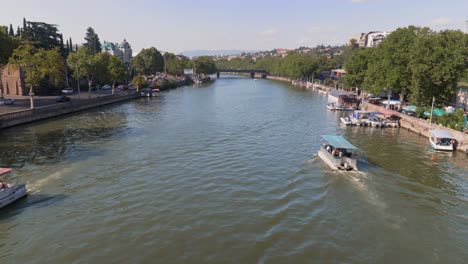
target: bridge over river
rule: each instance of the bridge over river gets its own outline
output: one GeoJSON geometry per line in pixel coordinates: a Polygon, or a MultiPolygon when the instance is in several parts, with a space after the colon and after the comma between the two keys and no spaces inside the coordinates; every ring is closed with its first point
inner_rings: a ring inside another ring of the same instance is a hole
{"type": "Polygon", "coordinates": [[[218,79],[220,77],[220,73],[250,73],[251,78],[255,78],[256,73],[257,74],[261,76],[261,78],[266,78],[268,74],[269,73],[265,70],[261,69],[218,69],[216,74],[218,79]]]}

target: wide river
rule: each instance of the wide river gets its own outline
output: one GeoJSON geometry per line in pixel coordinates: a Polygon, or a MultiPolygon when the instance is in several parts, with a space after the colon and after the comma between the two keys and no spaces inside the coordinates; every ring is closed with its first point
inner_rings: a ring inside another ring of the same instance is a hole
{"type": "Polygon", "coordinates": [[[326,96],[292,87],[285,83],[224,76],[211,84],[178,88],[164,93],[157,99],[143,98],[90,111],[0,131],[0,167],[13,167],[15,171],[5,179],[27,183],[28,197],[0,211],[0,263],[6,263],[390,263],[468,263],[468,157],[461,153],[435,153],[429,148],[427,139],[402,129],[386,129],[339,126],[339,114],[326,110],[326,96]],[[316,156],[324,134],[341,134],[363,151],[359,173],[330,171],[316,156]]]}

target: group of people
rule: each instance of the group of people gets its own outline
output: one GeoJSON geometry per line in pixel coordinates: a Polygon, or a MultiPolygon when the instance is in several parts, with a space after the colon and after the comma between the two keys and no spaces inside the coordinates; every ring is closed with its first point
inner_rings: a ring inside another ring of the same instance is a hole
{"type": "Polygon", "coordinates": [[[328,145],[324,145],[325,149],[334,157],[357,157],[357,153],[356,152],[354,153],[349,152],[345,149],[334,148],[333,146],[328,145]]]}

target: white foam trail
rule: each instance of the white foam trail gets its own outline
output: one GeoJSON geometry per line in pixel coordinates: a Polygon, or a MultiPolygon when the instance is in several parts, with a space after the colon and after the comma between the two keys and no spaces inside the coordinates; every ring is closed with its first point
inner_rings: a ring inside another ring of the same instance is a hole
{"type": "Polygon", "coordinates": [[[344,178],[349,179],[352,184],[364,197],[363,199],[372,206],[373,210],[380,215],[389,222],[389,226],[395,229],[400,229],[401,225],[406,219],[401,216],[394,216],[387,212],[388,206],[386,202],[379,198],[379,195],[374,191],[369,188],[369,187],[360,177],[368,175],[363,172],[357,172],[353,175],[350,175],[350,177],[346,177],[344,178]]]}
{"type": "Polygon", "coordinates": [[[27,184],[27,189],[28,187],[29,192],[34,193],[38,192],[51,181],[57,180],[61,178],[66,174],[71,172],[73,170],[70,168],[65,168],[61,170],[56,172],[55,172],[48,176],[33,183],[29,184],[27,184]]]}

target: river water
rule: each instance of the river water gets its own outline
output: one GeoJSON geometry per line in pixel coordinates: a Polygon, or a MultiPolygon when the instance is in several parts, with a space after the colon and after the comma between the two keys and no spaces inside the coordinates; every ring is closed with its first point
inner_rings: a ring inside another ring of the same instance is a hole
{"type": "Polygon", "coordinates": [[[0,165],[16,169],[6,180],[26,182],[30,193],[28,197],[0,211],[0,263],[305,263],[466,263],[468,256],[468,158],[465,154],[432,152],[426,139],[404,129],[344,128],[339,125],[339,114],[326,110],[326,96],[292,87],[284,83],[238,77],[223,77],[210,84],[180,88],[166,92],[158,99],[143,98],[90,111],[5,130],[0,133],[0,165]],[[341,134],[363,151],[359,165],[361,173],[338,173],[329,171],[316,156],[323,134],[341,134]]]}

